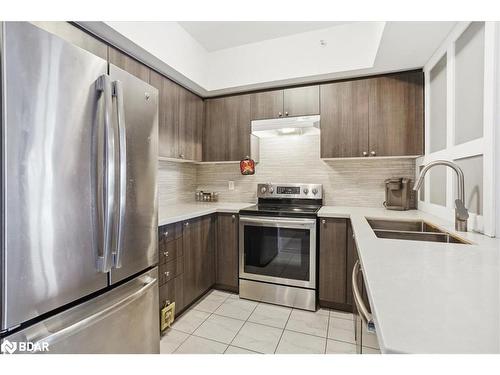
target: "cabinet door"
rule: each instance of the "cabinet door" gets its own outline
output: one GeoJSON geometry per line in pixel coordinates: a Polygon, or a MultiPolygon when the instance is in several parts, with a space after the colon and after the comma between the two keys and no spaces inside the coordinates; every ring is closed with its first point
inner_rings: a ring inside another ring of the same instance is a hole
{"type": "Polygon", "coordinates": [[[369,150],[368,139],[368,100],[369,88],[367,80],[355,80],[321,85],[320,89],[321,93],[321,158],[357,157],[363,156],[364,151],[368,155],[369,150]]]}
{"type": "Polygon", "coordinates": [[[138,61],[132,58],[118,50],[112,47],[109,47],[109,62],[114,65],[120,68],[137,77],[145,82],[150,82],[150,69],[138,61]]]}
{"type": "Polygon", "coordinates": [[[369,79],[370,90],[369,95],[369,151],[372,156],[392,156],[419,155],[423,154],[423,137],[424,133],[423,114],[423,72],[407,72],[369,79]]]}
{"type": "Polygon", "coordinates": [[[346,304],[353,306],[354,304],[352,290],[352,273],[355,263],[358,259],[358,255],[354,235],[350,221],[347,222],[347,255],[346,286],[346,304]]]}
{"type": "Polygon", "coordinates": [[[273,90],[275,91],[270,91],[255,93],[250,95],[251,107],[251,120],[268,119],[282,117],[283,115],[283,90],[273,90]]]}
{"type": "Polygon", "coordinates": [[[193,160],[201,160],[201,133],[203,117],[203,100],[185,89],[179,87],[179,153],[178,157],[182,159],[193,160]]]}
{"type": "Polygon", "coordinates": [[[320,224],[320,241],[319,264],[319,294],[320,304],[324,304],[331,307],[339,307],[335,304],[342,305],[346,305],[346,279],[347,275],[346,268],[347,238],[347,219],[333,219],[321,219],[320,224]]]}
{"type": "Polygon", "coordinates": [[[225,114],[226,120],[225,124],[226,132],[225,137],[228,142],[226,160],[231,161],[238,161],[250,155],[250,135],[251,131],[250,108],[250,95],[237,95],[239,96],[225,97],[225,114]]]}
{"type": "Polygon", "coordinates": [[[179,153],[178,142],[179,144],[179,129],[178,125],[179,119],[179,91],[180,87],[176,84],[163,76],[151,70],[151,75],[150,84],[158,89],[159,93],[159,143],[158,148],[159,152],[159,156],[173,158],[177,158],[179,153]]]}
{"type": "Polygon", "coordinates": [[[183,223],[183,235],[184,267],[184,286],[183,284],[184,300],[185,304],[188,305],[196,299],[199,295],[198,285],[199,273],[199,269],[198,265],[200,252],[201,232],[198,218],[183,223]]]}
{"type": "Polygon", "coordinates": [[[203,161],[222,161],[226,160],[226,139],[228,135],[225,131],[225,113],[224,98],[218,98],[216,99],[210,99],[206,100],[206,108],[205,106],[206,116],[205,127],[203,133],[203,146],[202,150],[203,156],[203,161]]]}
{"type": "Polygon", "coordinates": [[[198,287],[199,293],[201,295],[215,284],[215,231],[214,216],[204,216],[199,219],[200,231],[200,238],[198,262],[199,275],[200,275],[198,287]]]}
{"type": "Polygon", "coordinates": [[[184,301],[185,305],[192,303],[214,284],[215,280],[215,260],[214,229],[213,220],[212,216],[205,216],[184,222],[183,241],[184,263],[184,301]]]}
{"type": "Polygon", "coordinates": [[[216,283],[219,287],[236,292],[238,291],[238,226],[239,220],[237,214],[218,214],[217,219],[216,246],[216,283]]]}
{"type": "Polygon", "coordinates": [[[284,91],[284,116],[296,116],[315,115],[320,113],[319,108],[319,86],[307,86],[298,88],[286,89],[284,91]]]}
{"type": "Polygon", "coordinates": [[[250,95],[238,95],[222,98],[210,99],[206,101],[206,122],[203,134],[203,161],[238,161],[250,154],[250,95]]]}

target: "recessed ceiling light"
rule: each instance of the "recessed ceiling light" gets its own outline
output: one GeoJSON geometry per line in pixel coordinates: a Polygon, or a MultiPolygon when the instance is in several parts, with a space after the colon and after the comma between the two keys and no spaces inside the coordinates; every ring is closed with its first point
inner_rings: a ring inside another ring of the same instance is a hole
{"type": "Polygon", "coordinates": [[[325,46],[327,45],[327,41],[325,40],[320,40],[320,45],[324,47],[325,46]]]}

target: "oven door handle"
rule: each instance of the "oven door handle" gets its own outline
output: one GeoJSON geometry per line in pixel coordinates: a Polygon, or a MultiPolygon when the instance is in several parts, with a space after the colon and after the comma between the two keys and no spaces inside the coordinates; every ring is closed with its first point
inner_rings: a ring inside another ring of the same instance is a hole
{"type": "Polygon", "coordinates": [[[240,217],[240,223],[245,223],[264,224],[280,226],[294,225],[305,226],[311,226],[315,224],[317,220],[311,219],[282,219],[284,218],[276,219],[271,218],[253,217],[240,217]]]}

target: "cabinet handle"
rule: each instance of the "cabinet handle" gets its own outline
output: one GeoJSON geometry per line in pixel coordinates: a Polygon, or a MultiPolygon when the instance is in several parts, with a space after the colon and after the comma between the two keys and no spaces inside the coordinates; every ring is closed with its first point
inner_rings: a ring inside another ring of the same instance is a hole
{"type": "Polygon", "coordinates": [[[287,112],[285,112],[285,116],[288,116],[290,114],[287,112]]]}
{"type": "Polygon", "coordinates": [[[166,233],[165,231],[163,235],[165,239],[166,238],[167,238],[169,233],[167,230],[166,233]]]}
{"type": "Polygon", "coordinates": [[[321,220],[322,224],[326,224],[326,220],[324,219],[321,220]]]}
{"type": "Polygon", "coordinates": [[[234,214],[230,217],[232,217],[232,221],[234,222],[236,217],[234,214]]]}
{"type": "Polygon", "coordinates": [[[168,277],[170,273],[171,272],[167,271],[163,273],[166,274],[164,275],[168,277]]]}
{"type": "Polygon", "coordinates": [[[371,151],[370,155],[371,153],[371,156],[376,156],[376,152],[375,151],[371,151]]]}
{"type": "Polygon", "coordinates": [[[358,274],[362,272],[360,266],[359,260],[357,260],[353,268],[352,275],[352,286],[353,298],[360,316],[365,323],[367,324],[372,322],[372,316],[363,302],[360,291],[358,285],[358,274]]]}
{"type": "Polygon", "coordinates": [[[282,113],[280,111],[278,114],[279,117],[282,117],[282,113]]]}
{"type": "Polygon", "coordinates": [[[189,222],[185,222],[184,225],[185,227],[189,226],[189,222]]]}
{"type": "Polygon", "coordinates": [[[364,151],[363,151],[362,155],[365,157],[369,156],[368,155],[368,152],[364,151]]]}
{"type": "Polygon", "coordinates": [[[170,252],[166,251],[163,253],[165,257],[168,257],[169,253],[170,252]]]}
{"type": "Polygon", "coordinates": [[[184,154],[179,154],[179,157],[182,159],[184,159],[184,154]]]}

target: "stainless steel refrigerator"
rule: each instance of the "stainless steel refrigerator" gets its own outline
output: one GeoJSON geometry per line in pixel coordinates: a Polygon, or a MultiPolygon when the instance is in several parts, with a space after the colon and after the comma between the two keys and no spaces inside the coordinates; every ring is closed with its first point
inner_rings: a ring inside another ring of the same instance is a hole
{"type": "Polygon", "coordinates": [[[159,353],[159,329],[157,277],[157,199],[158,93],[155,88],[102,59],[65,41],[57,36],[25,22],[3,22],[1,37],[1,94],[2,102],[1,153],[2,231],[1,238],[0,339],[20,351],[22,342],[48,343],[50,353],[159,353]]]}

